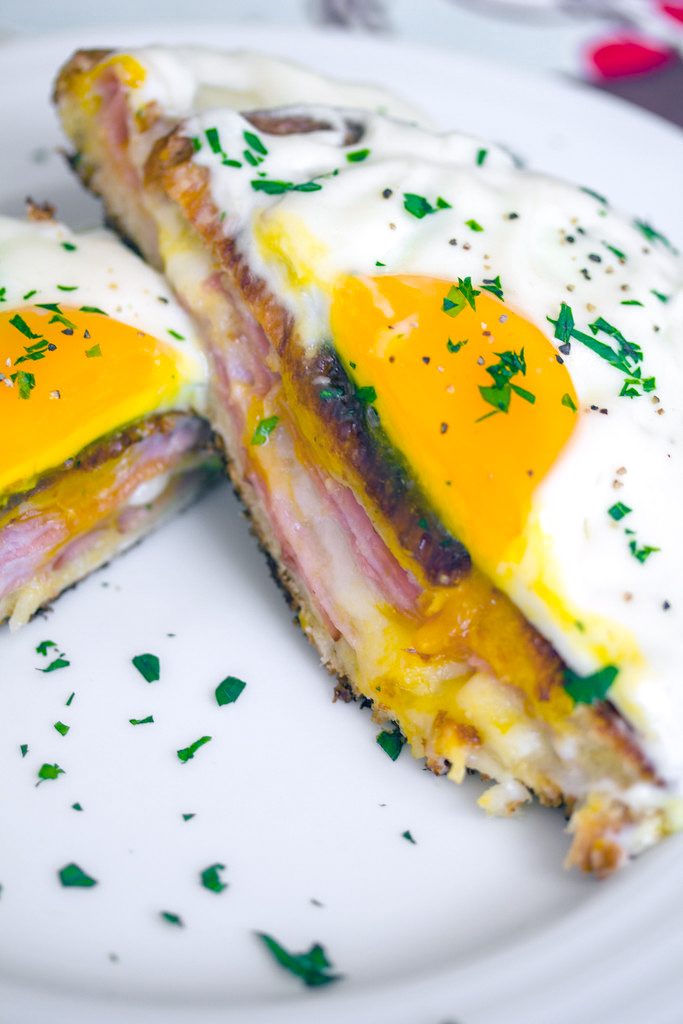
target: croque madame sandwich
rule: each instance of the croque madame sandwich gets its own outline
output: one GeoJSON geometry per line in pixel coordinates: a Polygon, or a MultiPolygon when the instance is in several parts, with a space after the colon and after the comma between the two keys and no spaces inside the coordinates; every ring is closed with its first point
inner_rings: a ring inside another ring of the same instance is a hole
{"type": "Polygon", "coordinates": [[[434,770],[458,781],[472,768],[493,782],[480,801],[489,811],[510,812],[535,793],[544,804],[567,806],[573,840],[567,863],[602,874],[682,825],[683,701],[679,664],[683,591],[679,511],[683,480],[679,449],[683,431],[683,268],[669,240],[647,223],[621,217],[601,195],[517,168],[505,151],[459,134],[442,135],[368,110],[316,105],[236,112],[220,90],[236,75],[247,94],[252,65],[240,57],[145,49],[130,53],[81,52],[60,72],[55,95],[80,176],[102,198],[113,221],[167,277],[195,320],[210,366],[209,416],[229,455],[230,471],[306,633],[343,686],[372,701],[378,718],[434,770]]]}
{"type": "Polygon", "coordinates": [[[191,321],[178,304],[164,279],[105,231],[75,234],[51,218],[50,212],[33,207],[33,222],[0,217],[0,622],[9,617],[11,626],[20,626],[42,605],[140,538],[165,517],[188,504],[220,471],[209,425],[197,415],[205,406],[207,366],[191,321]]]}

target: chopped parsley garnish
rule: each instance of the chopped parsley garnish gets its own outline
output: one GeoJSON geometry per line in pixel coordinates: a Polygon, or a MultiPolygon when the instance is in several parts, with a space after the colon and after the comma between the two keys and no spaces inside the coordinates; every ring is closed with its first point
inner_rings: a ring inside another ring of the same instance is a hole
{"type": "Polygon", "coordinates": [[[25,758],[29,750],[28,744],[21,744],[20,746],[20,750],[22,758],[25,758]]]}
{"type": "Polygon", "coordinates": [[[660,232],[646,222],[636,219],[633,224],[649,242],[655,241],[659,242],[674,253],[678,252],[670,241],[660,232]]]}
{"type": "Polygon", "coordinates": [[[38,361],[44,359],[47,351],[52,351],[57,347],[53,344],[49,343],[46,339],[42,338],[30,346],[24,346],[24,355],[17,358],[14,362],[15,366],[27,361],[38,361]]]}
{"type": "Polygon", "coordinates": [[[45,668],[36,670],[45,673],[49,673],[63,669],[69,666],[70,662],[62,656],[60,656],[49,663],[45,668]]]}
{"type": "Polygon", "coordinates": [[[184,927],[184,923],[181,917],[174,913],[167,911],[160,911],[159,914],[162,920],[171,925],[178,927],[184,927]]]}
{"type": "Polygon", "coordinates": [[[205,131],[206,138],[213,153],[221,157],[221,163],[226,166],[241,167],[242,165],[239,161],[229,158],[222,148],[217,128],[211,127],[205,131]]]}
{"type": "Polygon", "coordinates": [[[48,650],[50,648],[58,647],[56,643],[50,640],[46,640],[41,642],[36,646],[35,650],[39,655],[47,656],[48,650]]]}
{"type": "Polygon", "coordinates": [[[569,694],[576,703],[585,703],[589,704],[596,700],[603,701],[618,674],[619,670],[615,665],[608,665],[590,675],[584,676],[574,673],[570,668],[564,668],[564,687],[569,694]]]}
{"type": "Polygon", "coordinates": [[[455,343],[449,338],[447,341],[447,349],[449,353],[455,354],[459,352],[469,341],[469,339],[464,339],[459,341],[455,343]]]}
{"type": "Polygon", "coordinates": [[[616,247],[604,241],[603,244],[607,250],[617,257],[616,258],[622,262],[627,262],[627,255],[616,247]]]}
{"type": "Polygon", "coordinates": [[[564,393],[562,397],[561,402],[562,406],[566,407],[570,409],[575,412],[577,411],[577,407],[569,393],[564,393]]]}
{"type": "Polygon", "coordinates": [[[57,284],[57,289],[64,292],[70,292],[78,290],[78,286],[68,286],[57,284]]]}
{"type": "Polygon", "coordinates": [[[37,772],[40,781],[51,780],[56,780],[60,774],[65,774],[65,771],[56,763],[54,764],[44,763],[37,772]]]}
{"type": "Polygon", "coordinates": [[[183,341],[186,340],[184,336],[178,332],[172,329],[167,329],[167,333],[172,337],[177,340],[183,341]]]}
{"type": "Polygon", "coordinates": [[[629,543],[629,550],[633,557],[643,565],[651,555],[660,551],[659,547],[648,545],[639,546],[635,539],[631,539],[629,543]]]}
{"type": "Polygon", "coordinates": [[[97,880],[85,872],[76,863],[71,863],[59,870],[58,876],[63,887],[91,888],[98,884],[97,880]]]}
{"type": "Polygon", "coordinates": [[[617,522],[621,520],[626,516],[632,512],[631,508],[622,502],[618,501],[608,509],[608,514],[613,520],[617,522]]]}
{"type": "Polygon", "coordinates": [[[347,161],[353,163],[362,162],[368,157],[370,153],[369,149],[365,148],[365,149],[356,150],[351,152],[347,152],[346,157],[347,161]]]}
{"type": "Polygon", "coordinates": [[[375,266],[380,267],[384,267],[387,265],[379,260],[375,262],[375,266]]]}
{"type": "Polygon", "coordinates": [[[651,289],[651,294],[653,294],[658,300],[664,304],[668,303],[672,297],[670,295],[660,292],[654,289],[651,289]]]}
{"type": "Polygon", "coordinates": [[[131,660],[133,665],[148,683],[158,681],[160,677],[160,662],[158,656],[149,652],[134,656],[131,660]]]}
{"type": "Polygon", "coordinates": [[[624,306],[636,306],[643,307],[643,304],[640,300],[621,300],[620,304],[624,306]]]}
{"type": "Polygon", "coordinates": [[[243,131],[243,137],[248,146],[261,156],[267,156],[268,151],[261,139],[255,134],[249,131],[243,131]]]}
{"type": "Polygon", "coordinates": [[[81,812],[83,811],[82,804],[81,806],[80,802],[76,802],[70,806],[75,810],[81,812]]]}
{"type": "Polygon", "coordinates": [[[256,932],[257,936],[278,964],[298,978],[308,987],[320,987],[340,979],[341,975],[328,973],[332,966],[323,947],[319,944],[313,944],[307,952],[296,954],[288,952],[279,942],[272,937],[264,933],[256,932]]]}
{"type": "Polygon", "coordinates": [[[197,152],[201,150],[202,146],[201,140],[197,137],[191,137],[190,139],[194,152],[197,152]]]}
{"type": "Polygon", "coordinates": [[[259,420],[254,430],[251,440],[252,445],[260,446],[265,444],[270,436],[276,428],[279,422],[279,416],[273,416],[259,420]]]}
{"type": "Polygon", "coordinates": [[[218,705],[223,706],[235,702],[244,690],[246,686],[245,682],[236,677],[228,676],[217,685],[215,692],[215,697],[218,705]]]}
{"type": "Polygon", "coordinates": [[[216,863],[201,871],[200,876],[202,886],[208,890],[219,894],[228,888],[228,884],[224,882],[220,879],[219,872],[225,870],[225,865],[221,863],[216,863]]]}
{"type": "Polygon", "coordinates": [[[63,737],[67,735],[71,727],[67,725],[60,721],[54,722],[54,729],[63,737]]]}
{"type": "MultiPolygon", "coordinates": [[[[0,302],[6,302],[6,287],[0,287],[0,302]]],[[[29,297],[36,293],[36,289],[28,293],[28,298],[29,297]]],[[[24,296],[24,300],[26,300],[27,296],[24,296]]]]}
{"type": "Polygon", "coordinates": [[[86,358],[94,358],[101,357],[102,354],[100,344],[96,344],[85,351],[86,358]]]}
{"type": "Polygon", "coordinates": [[[377,393],[374,387],[369,385],[370,386],[363,386],[356,389],[356,396],[361,403],[368,405],[373,404],[377,398],[377,393]]]}
{"type": "Polygon", "coordinates": [[[609,203],[606,197],[599,193],[589,188],[585,187],[580,187],[581,191],[595,199],[603,205],[608,206],[609,203]]]}
{"type": "Polygon", "coordinates": [[[204,745],[211,741],[212,737],[210,736],[203,736],[188,746],[188,747],[177,750],[177,757],[183,764],[194,758],[195,753],[204,745]]]}
{"type": "Polygon", "coordinates": [[[344,390],[340,387],[322,388],[319,393],[319,398],[324,401],[328,401],[337,398],[342,398],[344,395],[344,390]]]}
{"type": "Polygon", "coordinates": [[[483,166],[487,158],[488,154],[488,149],[484,148],[480,148],[477,152],[475,161],[477,166],[483,166]]]}
{"type": "Polygon", "coordinates": [[[35,378],[33,374],[25,371],[19,371],[10,375],[10,379],[17,384],[20,399],[25,400],[29,400],[31,392],[35,386],[35,378]]]}
{"type": "Polygon", "coordinates": [[[109,316],[106,312],[100,308],[95,306],[83,306],[78,308],[80,312],[97,314],[105,316],[109,316]]]}
{"type": "Polygon", "coordinates": [[[465,225],[469,227],[472,231],[477,232],[483,232],[484,228],[474,219],[470,219],[465,221],[465,225]]]}
{"type": "Polygon", "coordinates": [[[413,845],[417,845],[415,840],[410,831],[411,830],[406,830],[400,835],[405,839],[413,845]]]}
{"type": "Polygon", "coordinates": [[[33,340],[41,338],[41,335],[33,332],[21,315],[17,313],[10,319],[9,323],[29,340],[33,340]]]}
{"type": "Polygon", "coordinates": [[[624,380],[619,396],[636,397],[654,390],[656,386],[655,377],[643,377],[640,364],[643,358],[642,349],[636,343],[628,341],[618,329],[600,316],[589,326],[591,335],[576,329],[572,310],[566,303],[562,303],[557,320],[546,318],[555,327],[554,336],[564,345],[568,345],[571,339],[577,340],[615,368],[624,374],[624,380]],[[596,337],[597,333],[602,333],[616,341],[616,349],[596,337]]]}
{"type": "Polygon", "coordinates": [[[71,242],[65,241],[61,242],[61,246],[65,251],[72,252],[77,250],[77,246],[71,242]]]}
{"type": "Polygon", "coordinates": [[[397,760],[406,741],[399,728],[395,727],[392,731],[384,730],[376,736],[376,741],[385,752],[393,761],[397,760]]]}
{"type": "Polygon", "coordinates": [[[411,193],[404,193],[404,209],[410,214],[419,219],[421,219],[428,215],[433,214],[441,210],[451,208],[451,204],[441,197],[437,197],[434,206],[423,196],[411,193]]]}
{"type": "Polygon", "coordinates": [[[447,295],[443,300],[442,305],[442,311],[452,317],[457,316],[468,305],[476,311],[475,298],[482,293],[472,286],[471,277],[466,277],[465,279],[459,278],[457,286],[455,285],[451,286],[447,295]]]}
{"type": "MultiPolygon", "coordinates": [[[[23,301],[27,301],[35,295],[37,294],[37,289],[31,289],[22,296],[23,301]]],[[[5,301],[5,295],[6,289],[3,287],[0,291],[0,301],[5,301]]]]}
{"type": "Polygon", "coordinates": [[[189,812],[185,813],[182,813],[182,817],[185,822],[186,822],[190,820],[196,816],[196,812],[189,812]]]}
{"type": "Polygon", "coordinates": [[[274,195],[283,194],[290,191],[309,192],[321,190],[322,186],[319,183],[312,181],[296,184],[286,181],[262,179],[256,179],[251,181],[251,187],[256,191],[260,191],[270,195],[274,195]]]}
{"type": "Polygon", "coordinates": [[[72,692],[69,697],[65,703],[65,706],[70,706],[75,696],[75,692],[72,692]]]}
{"type": "Polygon", "coordinates": [[[525,377],[527,371],[523,347],[519,352],[511,351],[495,353],[498,357],[498,362],[486,367],[486,371],[493,380],[493,385],[480,385],[479,389],[481,396],[485,402],[493,407],[493,411],[479,418],[478,422],[500,412],[508,414],[511,398],[513,392],[530,404],[535,404],[535,395],[518,385],[511,382],[513,378],[519,374],[525,377]]]}
{"type": "Polygon", "coordinates": [[[504,296],[499,274],[494,279],[484,279],[481,288],[493,294],[502,301],[504,296]]]}
{"type": "Polygon", "coordinates": [[[134,726],[138,726],[144,724],[150,724],[154,723],[154,717],[150,714],[144,718],[138,719],[133,718],[129,719],[129,723],[134,726]]]}

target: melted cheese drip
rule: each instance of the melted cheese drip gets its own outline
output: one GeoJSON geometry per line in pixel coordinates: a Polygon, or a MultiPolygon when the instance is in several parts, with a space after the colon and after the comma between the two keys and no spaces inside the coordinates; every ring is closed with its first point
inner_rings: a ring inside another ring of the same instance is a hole
{"type": "Polygon", "coordinates": [[[404,276],[347,277],[334,293],[331,317],[334,344],[359,386],[373,386],[377,395],[375,403],[384,430],[414,470],[427,497],[452,532],[463,541],[481,567],[494,572],[526,525],[534,492],[563,449],[576,425],[578,400],[568,371],[550,341],[533,325],[504,306],[498,299],[484,291],[452,317],[443,308],[452,283],[436,279],[404,276]],[[511,353],[524,361],[527,371],[517,369],[509,379],[510,390],[481,392],[496,381],[486,367],[500,367],[502,353],[511,353]],[[503,392],[510,401],[506,411],[498,411],[486,398],[499,401],[503,392]]]}
{"type": "Polygon", "coordinates": [[[53,312],[32,306],[0,313],[0,341],[5,379],[0,385],[0,436],[2,440],[2,459],[0,463],[0,493],[31,486],[37,475],[64,462],[98,438],[153,411],[171,407],[183,384],[179,355],[171,347],[137,329],[101,314],[60,307],[64,318],[74,324],[72,334],[62,321],[53,322],[53,312]],[[43,349],[42,358],[18,360],[30,354],[25,349],[40,345],[43,338],[54,349],[43,349]],[[14,373],[32,374],[35,384],[29,391],[27,377],[10,379],[14,373]],[[18,328],[21,322],[37,337],[29,338],[18,328]]]}

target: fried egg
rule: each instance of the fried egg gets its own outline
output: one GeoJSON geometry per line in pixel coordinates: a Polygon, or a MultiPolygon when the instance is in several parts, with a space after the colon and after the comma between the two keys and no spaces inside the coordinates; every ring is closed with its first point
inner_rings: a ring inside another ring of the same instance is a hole
{"type": "Polygon", "coordinates": [[[190,319],[176,301],[165,280],[105,230],[76,234],[53,220],[26,222],[0,217],[0,432],[3,455],[0,465],[0,495],[28,490],[43,472],[66,462],[93,441],[148,415],[172,410],[202,413],[206,404],[207,366],[190,319]]]}
{"type": "Polygon", "coordinates": [[[406,458],[430,503],[492,581],[512,599],[577,674],[610,680],[609,698],[643,734],[665,777],[682,778],[683,697],[678,682],[683,579],[679,504],[683,491],[680,445],[683,437],[683,266],[671,240],[648,223],[623,217],[596,193],[518,168],[505,151],[460,134],[437,135],[395,120],[351,112],[335,126],[284,138],[268,135],[267,146],[241,115],[225,110],[201,113],[186,125],[198,164],[208,171],[214,202],[226,215],[225,230],[244,248],[249,264],[286,301],[306,346],[333,345],[358,388],[374,406],[390,443],[406,458]],[[346,132],[354,117],[364,125],[363,137],[350,142],[346,132]]]}

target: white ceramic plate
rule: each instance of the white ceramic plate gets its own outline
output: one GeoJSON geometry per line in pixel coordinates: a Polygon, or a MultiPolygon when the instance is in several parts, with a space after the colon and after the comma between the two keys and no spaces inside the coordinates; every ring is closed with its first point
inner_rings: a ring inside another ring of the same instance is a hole
{"type": "MultiPolygon", "coordinates": [[[[331,683],[296,630],[227,487],[58,601],[53,612],[13,636],[0,630],[0,1021],[4,1024],[304,1024],[315,1021],[378,1024],[580,1024],[681,1024],[683,876],[680,840],[671,840],[604,885],[562,871],[567,842],[560,815],[532,808],[513,821],[489,820],[474,805],[482,784],[471,779],[460,789],[421,770],[406,752],[393,764],[374,741],[377,729],[357,706],[331,705],[331,683]],[[253,933],[267,931],[295,952],[321,941],[343,979],[323,990],[309,991],[273,964],[253,933]],[[71,666],[45,675],[35,647],[45,639],[56,640],[71,666]],[[62,888],[55,873],[74,861],[100,882],[91,889],[62,888]],[[212,690],[228,673],[248,682],[237,703],[218,708],[212,690]],[[161,660],[161,681],[147,684],[130,663],[141,652],[155,652],[161,660]],[[229,888],[218,895],[200,886],[199,872],[218,861],[229,888]],[[213,740],[183,765],[175,751],[206,734],[213,740]],[[57,762],[66,773],[36,787],[36,771],[43,762],[57,762]],[[161,920],[161,910],[182,916],[183,929],[161,920]],[[132,727],[127,720],[151,715],[155,724],[132,727]],[[64,738],[53,727],[57,720],[71,726],[64,738]]],[[[683,136],[666,123],[576,84],[524,75],[440,51],[353,36],[213,25],[77,31],[0,48],[0,212],[20,214],[25,194],[57,203],[60,215],[78,227],[98,222],[99,209],[78,187],[54,151],[61,138],[48,101],[52,73],[77,46],[192,41],[278,52],[335,74],[399,87],[444,127],[456,127],[501,140],[535,166],[589,184],[683,241],[680,194],[683,136]]]]}

